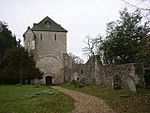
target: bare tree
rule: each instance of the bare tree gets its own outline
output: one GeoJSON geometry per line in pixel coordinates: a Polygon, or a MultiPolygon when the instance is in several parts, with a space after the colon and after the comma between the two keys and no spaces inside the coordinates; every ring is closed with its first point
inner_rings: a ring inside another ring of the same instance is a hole
{"type": "MultiPolygon", "coordinates": [[[[150,6],[147,4],[145,4],[145,7],[141,7],[131,3],[125,0],[122,0],[122,1],[131,6],[139,9],[142,10],[146,11],[150,11],[150,6]]],[[[147,3],[150,2],[150,0],[136,0],[138,1],[147,2],[147,3]]]]}
{"type": "Polygon", "coordinates": [[[124,2],[128,5],[134,8],[139,9],[142,13],[143,16],[147,19],[149,20],[147,21],[150,21],[149,17],[150,19],[150,0],[136,0],[136,4],[131,4],[133,3],[128,2],[128,0],[121,0],[124,2]]]}
{"type": "Polygon", "coordinates": [[[83,64],[84,63],[83,59],[82,59],[78,56],[74,55],[73,53],[69,53],[69,55],[71,59],[71,61],[75,64],[83,64]]]}
{"type": "Polygon", "coordinates": [[[102,41],[102,36],[100,34],[95,38],[91,38],[90,36],[86,36],[86,40],[84,40],[84,43],[87,45],[81,50],[83,50],[83,54],[89,57],[94,56],[96,54],[101,54],[99,52],[99,48],[102,41]]]}
{"type": "Polygon", "coordinates": [[[90,36],[86,36],[86,40],[84,40],[84,42],[86,45],[83,49],[84,55],[88,56],[89,57],[93,56],[94,54],[94,46],[95,42],[94,44],[91,37],[90,39],[90,36]]]}

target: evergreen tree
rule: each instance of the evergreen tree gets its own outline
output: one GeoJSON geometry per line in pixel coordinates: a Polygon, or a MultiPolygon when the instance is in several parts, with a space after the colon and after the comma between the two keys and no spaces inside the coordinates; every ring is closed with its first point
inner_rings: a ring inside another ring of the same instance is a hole
{"type": "MultiPolygon", "coordinates": [[[[100,51],[102,51],[104,58],[104,63],[107,64],[117,64],[132,63],[136,63],[140,61],[141,61],[142,52],[143,48],[141,46],[142,41],[144,37],[144,35],[148,36],[149,30],[148,31],[148,26],[146,27],[141,25],[142,17],[140,14],[140,13],[137,9],[135,12],[131,13],[127,12],[127,9],[125,9],[121,12],[120,13],[120,20],[118,20],[115,22],[111,22],[107,24],[107,34],[106,39],[102,44],[100,47],[100,51]]],[[[149,38],[147,37],[145,37],[145,38],[149,38]]]]}
{"type": "Polygon", "coordinates": [[[42,73],[38,70],[40,69],[36,68],[36,62],[34,60],[33,56],[29,55],[27,51],[25,51],[23,47],[14,47],[16,48],[8,49],[6,50],[2,64],[2,70],[3,68],[2,74],[3,76],[2,77],[6,82],[11,83],[23,83],[25,79],[29,81],[36,78],[42,78],[42,73]]]}
{"type": "Polygon", "coordinates": [[[28,54],[28,52],[24,50],[24,48],[20,45],[19,41],[16,41],[16,38],[8,28],[8,26],[5,22],[1,22],[0,20],[0,83],[22,83],[25,81],[23,80],[28,80],[29,83],[30,81],[31,80],[37,78],[42,78],[42,74],[44,74],[36,67],[36,63],[34,60],[33,56],[28,54]]]}
{"type": "Polygon", "coordinates": [[[12,32],[8,29],[8,25],[4,22],[0,21],[0,64],[1,64],[4,54],[4,53],[7,48],[11,48],[16,47],[17,43],[16,38],[13,34],[12,36],[12,32]]]}

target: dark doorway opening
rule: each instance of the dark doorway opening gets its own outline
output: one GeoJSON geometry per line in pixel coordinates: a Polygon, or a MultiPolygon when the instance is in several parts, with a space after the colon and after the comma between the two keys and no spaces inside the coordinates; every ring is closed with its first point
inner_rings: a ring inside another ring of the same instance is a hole
{"type": "Polygon", "coordinates": [[[46,78],[45,76],[46,84],[47,85],[51,85],[52,83],[52,77],[51,76],[47,76],[46,78]]]}
{"type": "Polygon", "coordinates": [[[146,69],[148,70],[145,70],[144,75],[145,84],[145,88],[150,88],[150,69],[146,69]]]}
{"type": "Polygon", "coordinates": [[[121,77],[119,75],[115,75],[113,78],[114,85],[114,89],[121,89],[122,88],[121,83],[121,77]]]}

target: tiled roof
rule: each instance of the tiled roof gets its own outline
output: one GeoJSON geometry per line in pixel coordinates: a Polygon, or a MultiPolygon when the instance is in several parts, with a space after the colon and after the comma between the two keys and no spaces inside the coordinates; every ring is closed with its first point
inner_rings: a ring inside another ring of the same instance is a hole
{"type": "Polygon", "coordinates": [[[67,32],[67,30],[66,30],[58,24],[52,20],[52,19],[47,16],[48,17],[46,17],[41,21],[37,24],[38,23],[35,24],[34,22],[32,29],[34,31],[47,31],[60,32],[67,32]]]}

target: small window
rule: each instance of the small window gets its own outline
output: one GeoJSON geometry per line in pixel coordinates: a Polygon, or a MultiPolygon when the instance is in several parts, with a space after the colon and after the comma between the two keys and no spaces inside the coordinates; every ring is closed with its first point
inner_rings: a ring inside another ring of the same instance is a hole
{"type": "Polygon", "coordinates": [[[40,34],[40,40],[42,40],[42,34],[40,34]]]}
{"type": "Polygon", "coordinates": [[[81,70],[81,74],[83,74],[83,70],[81,70]]]}
{"type": "Polygon", "coordinates": [[[46,28],[50,28],[51,24],[50,22],[46,22],[45,25],[46,23],[46,28]]]}
{"type": "Polygon", "coordinates": [[[56,41],[56,33],[54,36],[54,40],[56,41]]]}

